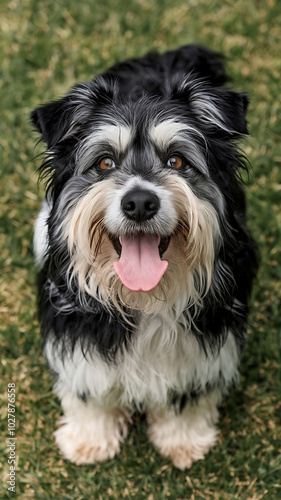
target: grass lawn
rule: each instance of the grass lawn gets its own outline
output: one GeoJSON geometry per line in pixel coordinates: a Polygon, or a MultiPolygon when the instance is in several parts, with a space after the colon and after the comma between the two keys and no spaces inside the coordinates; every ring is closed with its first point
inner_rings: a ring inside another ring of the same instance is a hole
{"type": "Polygon", "coordinates": [[[281,209],[281,102],[280,98],[281,50],[281,4],[279,0],[132,0],[81,0],[0,0],[0,105],[1,109],[0,158],[1,179],[0,188],[0,257],[1,435],[0,464],[2,479],[0,498],[39,499],[94,499],[105,500],[129,498],[153,500],[214,499],[281,499],[281,209]],[[189,472],[182,472],[173,468],[167,459],[161,458],[147,441],[145,423],[139,418],[117,459],[99,465],[78,467],[62,460],[54,443],[52,434],[61,411],[59,403],[51,393],[52,381],[41,354],[41,340],[36,314],[35,273],[32,250],[33,222],[43,196],[42,186],[38,186],[36,171],[41,159],[36,158],[43,146],[35,146],[38,137],[29,123],[29,112],[38,104],[62,95],[75,82],[88,79],[122,58],[142,55],[152,48],[162,51],[196,41],[225,53],[228,58],[227,66],[235,89],[247,91],[252,96],[248,117],[251,137],[243,144],[252,164],[251,179],[246,181],[249,225],[260,249],[261,265],[253,294],[248,332],[249,337],[241,368],[241,383],[220,408],[220,442],[204,461],[197,462],[189,472]],[[7,491],[8,456],[7,439],[7,383],[16,383],[16,493],[7,491]]]}

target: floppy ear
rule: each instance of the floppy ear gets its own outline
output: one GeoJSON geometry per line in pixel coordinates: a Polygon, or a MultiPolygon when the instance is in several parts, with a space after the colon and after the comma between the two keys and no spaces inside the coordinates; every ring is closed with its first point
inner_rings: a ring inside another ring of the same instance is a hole
{"type": "Polygon", "coordinates": [[[248,133],[247,126],[246,116],[249,100],[247,94],[233,91],[223,87],[214,87],[201,80],[193,80],[186,81],[182,87],[186,94],[186,98],[191,108],[195,113],[202,124],[209,129],[225,132],[228,136],[233,137],[248,133]]]}
{"type": "Polygon", "coordinates": [[[59,100],[48,103],[37,108],[30,115],[32,122],[41,134],[49,149],[63,139],[75,129],[83,126],[92,114],[98,105],[110,102],[113,98],[117,90],[115,82],[107,82],[103,77],[98,77],[96,80],[80,84],[73,88],[66,96],[59,100]]]}
{"type": "Polygon", "coordinates": [[[30,114],[32,122],[41,134],[49,149],[50,149],[65,136],[70,127],[72,116],[71,108],[72,110],[71,102],[69,98],[64,97],[64,98],[57,101],[48,103],[37,108],[30,114]]]}
{"type": "Polygon", "coordinates": [[[221,114],[222,120],[228,130],[230,134],[248,134],[246,116],[247,108],[248,110],[249,99],[246,93],[240,93],[229,90],[224,88],[219,88],[221,89],[217,89],[216,95],[214,100],[214,104],[217,108],[220,114],[221,114]]]}

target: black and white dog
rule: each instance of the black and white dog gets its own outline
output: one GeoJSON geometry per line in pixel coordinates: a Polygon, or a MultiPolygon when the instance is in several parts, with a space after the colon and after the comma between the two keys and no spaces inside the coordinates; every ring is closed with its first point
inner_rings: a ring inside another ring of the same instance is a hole
{"type": "Polygon", "coordinates": [[[246,95],[227,89],[223,57],[195,44],[162,55],[151,53],[144,57],[118,64],[94,80],[77,85],[63,99],[41,106],[32,113],[32,120],[48,146],[40,173],[48,179],[47,195],[36,222],[34,244],[39,274],[40,308],[45,354],[55,378],[54,389],[61,401],[64,412],[60,428],[55,432],[56,441],[64,456],[78,464],[95,462],[113,458],[127,434],[135,410],[146,412],[149,438],[162,455],[169,457],[179,469],[189,468],[195,460],[202,459],[217,440],[217,405],[238,378],[237,366],[244,346],[248,299],[256,267],[255,247],[247,229],[245,219],[245,200],[239,176],[247,163],[237,144],[237,139],[248,132],[245,117],[248,101],[246,95]]]}

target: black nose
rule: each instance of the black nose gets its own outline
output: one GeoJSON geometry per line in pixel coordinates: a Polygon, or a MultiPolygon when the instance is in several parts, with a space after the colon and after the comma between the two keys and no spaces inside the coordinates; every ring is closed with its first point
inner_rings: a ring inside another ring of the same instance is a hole
{"type": "Polygon", "coordinates": [[[156,194],[146,190],[133,190],[125,195],[121,202],[121,206],[124,213],[128,218],[137,222],[143,222],[150,219],[158,212],[160,205],[159,199],[156,194]]]}

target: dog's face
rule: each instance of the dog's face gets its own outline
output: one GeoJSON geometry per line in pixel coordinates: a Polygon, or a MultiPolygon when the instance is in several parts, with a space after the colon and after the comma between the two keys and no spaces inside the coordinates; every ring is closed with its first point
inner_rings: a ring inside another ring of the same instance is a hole
{"type": "Polygon", "coordinates": [[[32,117],[48,146],[47,159],[42,169],[51,173],[52,220],[49,232],[50,248],[68,275],[70,287],[74,279],[78,284],[81,296],[90,295],[122,311],[124,307],[150,313],[157,312],[167,305],[173,305],[180,296],[188,304],[198,304],[211,285],[215,258],[223,242],[225,201],[224,186],[230,187],[239,159],[232,140],[242,133],[246,133],[245,111],[246,97],[224,89],[211,89],[207,84],[190,78],[172,87],[162,96],[145,95],[136,100],[126,100],[118,91],[117,86],[101,79],[78,86],[60,101],[43,106],[34,112],[32,117]]]}

